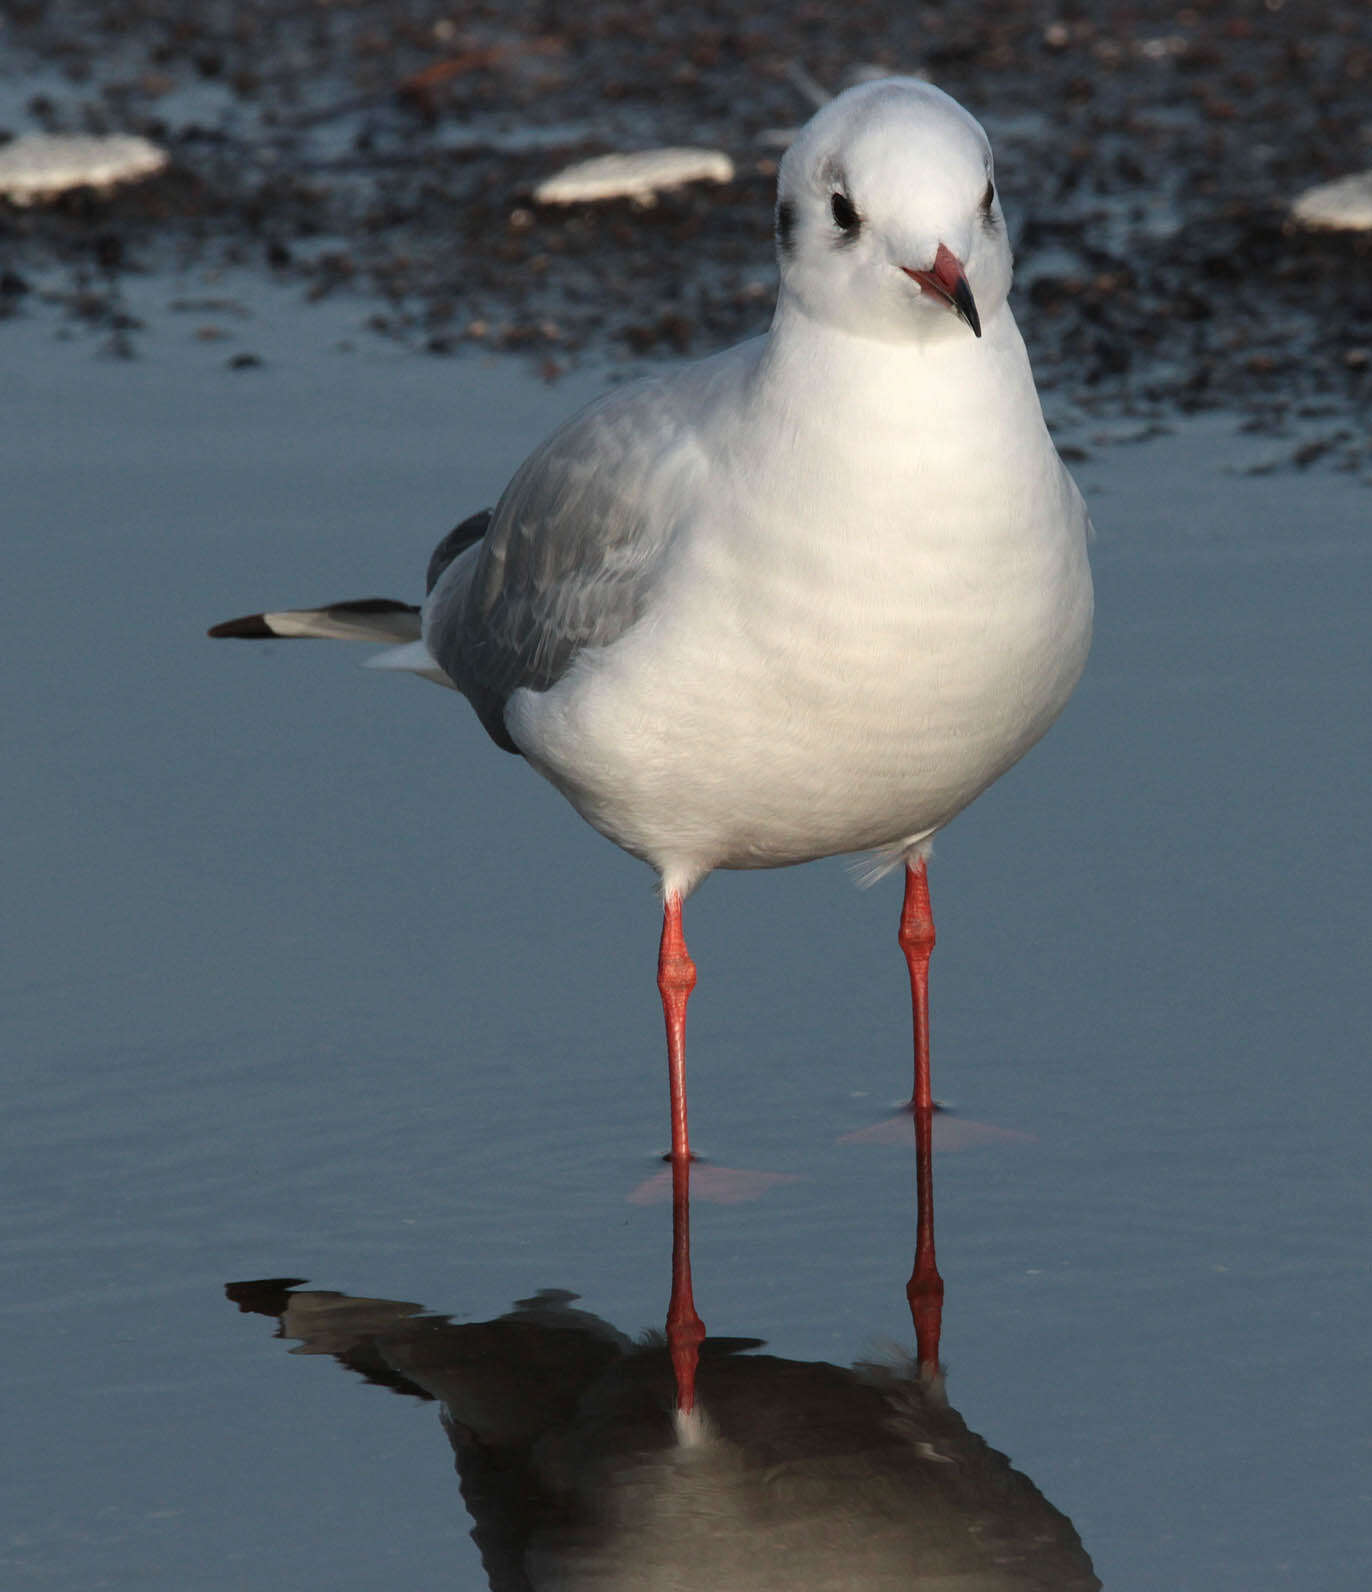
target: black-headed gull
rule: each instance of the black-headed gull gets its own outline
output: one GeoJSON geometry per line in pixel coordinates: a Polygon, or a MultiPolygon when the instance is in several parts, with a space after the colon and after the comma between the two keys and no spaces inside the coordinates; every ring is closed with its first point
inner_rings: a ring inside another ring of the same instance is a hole
{"type": "MultiPolygon", "coordinates": [[[[1022,340],[1007,302],[1012,261],[985,132],[953,99],[925,82],[894,77],[847,90],[812,117],[781,161],[776,218],[781,290],[769,334],[608,396],[576,415],[528,458],[494,509],[465,521],[435,551],[423,610],[378,600],[234,620],[211,634],[328,636],[410,642],[385,660],[451,684],[468,698],[496,743],[527,758],[599,831],[658,870],[664,903],[658,977],[667,1024],[674,1165],[689,1159],[684,1068],[685,1005],[697,977],[682,934],[682,900],[711,869],[770,867],[863,850],[907,872],[899,938],[909,964],[914,1008],[916,1126],[931,1112],[926,974],[934,937],[924,864],[930,838],[1038,741],[1065,704],[1086,662],[1093,618],[1086,509],[1047,433],[1022,340]]],[[[920,1287],[940,1289],[929,1242],[920,1287]]]]}

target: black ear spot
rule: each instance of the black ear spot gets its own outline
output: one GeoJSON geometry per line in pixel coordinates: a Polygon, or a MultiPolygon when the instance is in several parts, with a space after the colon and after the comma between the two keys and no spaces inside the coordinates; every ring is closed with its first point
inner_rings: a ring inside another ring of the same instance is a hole
{"type": "Polygon", "coordinates": [[[843,233],[850,237],[856,236],[860,228],[861,218],[849,198],[840,191],[835,191],[831,197],[830,208],[835,223],[843,233]]]}
{"type": "Polygon", "coordinates": [[[789,254],[794,250],[795,208],[793,201],[786,200],[778,203],[776,214],[776,233],[779,250],[784,254],[789,254]]]}

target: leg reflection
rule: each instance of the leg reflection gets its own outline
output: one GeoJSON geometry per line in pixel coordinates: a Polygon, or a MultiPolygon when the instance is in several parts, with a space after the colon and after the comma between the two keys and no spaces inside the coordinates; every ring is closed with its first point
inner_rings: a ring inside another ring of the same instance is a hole
{"type": "Polygon", "coordinates": [[[689,1190],[691,1167],[689,1156],[672,1157],[673,1195],[673,1242],[672,1287],[667,1320],[667,1341],[675,1378],[677,1411],[688,1415],[694,1408],[696,1375],[700,1346],[705,1336],[705,1327],[694,1307],[690,1261],[689,1190]]]}
{"type": "Polygon", "coordinates": [[[932,1107],[916,1107],[914,1114],[916,1143],[917,1227],[914,1267],[906,1289],[915,1331],[917,1361],[922,1376],[932,1377],[938,1370],[944,1285],[936,1266],[933,1215],[932,1107]]]}

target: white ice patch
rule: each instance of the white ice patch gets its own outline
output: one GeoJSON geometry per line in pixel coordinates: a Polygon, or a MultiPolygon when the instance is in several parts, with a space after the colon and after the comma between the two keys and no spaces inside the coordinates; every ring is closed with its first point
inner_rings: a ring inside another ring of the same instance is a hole
{"type": "Polygon", "coordinates": [[[133,135],[84,136],[84,135],[25,134],[0,148],[0,193],[18,206],[53,198],[70,189],[89,186],[103,191],[121,183],[144,179],[167,167],[168,153],[145,138],[133,135]]]}
{"type": "Polygon", "coordinates": [[[1291,218],[1298,223],[1313,228],[1348,230],[1372,230],[1372,171],[1365,171],[1307,189],[1298,196],[1291,206],[1291,218]]]}
{"type": "Polygon", "coordinates": [[[697,181],[732,182],[735,170],[731,158],[722,151],[702,148],[670,147],[598,157],[574,164],[540,183],[534,191],[535,201],[546,204],[568,204],[626,197],[650,204],[658,191],[697,181]]]}

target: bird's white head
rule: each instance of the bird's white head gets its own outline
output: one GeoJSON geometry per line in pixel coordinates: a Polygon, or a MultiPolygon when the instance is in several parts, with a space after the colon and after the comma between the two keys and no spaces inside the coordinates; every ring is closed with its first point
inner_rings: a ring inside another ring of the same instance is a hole
{"type": "Polygon", "coordinates": [[[836,97],[808,121],[780,163],[776,217],[781,279],[779,310],[789,301],[812,319],[884,341],[924,342],[977,335],[1003,311],[1010,286],[1012,260],[994,181],[991,148],[981,125],[948,95],[919,79],[889,78],[860,85],[836,97]]]}

